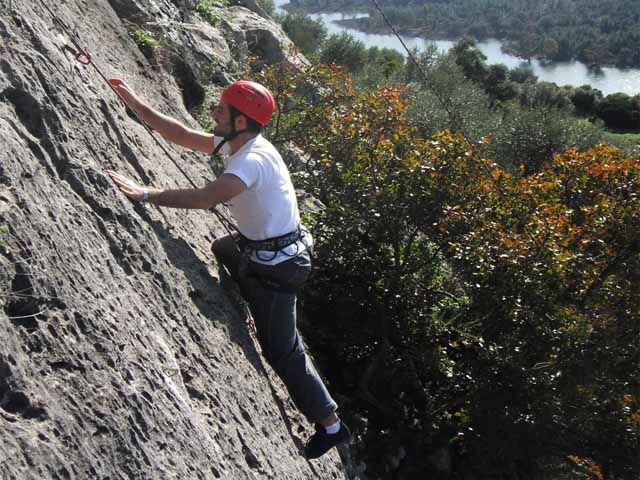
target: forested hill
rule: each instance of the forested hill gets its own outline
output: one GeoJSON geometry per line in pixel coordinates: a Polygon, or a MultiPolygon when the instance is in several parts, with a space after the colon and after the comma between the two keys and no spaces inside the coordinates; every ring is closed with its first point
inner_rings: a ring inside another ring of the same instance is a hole
{"type": "MultiPolygon", "coordinates": [[[[612,65],[634,67],[640,66],[640,32],[637,27],[640,20],[640,2],[633,0],[476,0],[386,0],[384,4],[385,12],[396,27],[405,33],[410,33],[432,38],[458,38],[468,34],[479,39],[491,37],[508,41],[509,48],[523,57],[542,56],[551,60],[564,60],[577,59],[594,66],[612,65]]],[[[304,9],[329,10],[342,11],[346,9],[369,10],[374,6],[367,0],[357,0],[346,2],[339,0],[292,0],[292,5],[304,9]]],[[[369,19],[357,19],[357,28],[370,31],[379,31],[387,28],[380,14],[372,12],[369,19]]]]}

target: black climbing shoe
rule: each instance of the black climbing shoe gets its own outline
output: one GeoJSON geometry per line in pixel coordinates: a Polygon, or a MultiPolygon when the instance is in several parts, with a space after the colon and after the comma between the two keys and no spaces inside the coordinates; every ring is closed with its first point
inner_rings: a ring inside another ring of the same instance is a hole
{"type": "Polygon", "coordinates": [[[324,455],[327,451],[336,446],[350,441],[351,437],[351,432],[342,420],[339,431],[334,434],[328,434],[323,426],[319,424],[316,425],[316,431],[309,440],[305,448],[305,454],[308,459],[314,459],[324,455]]]}

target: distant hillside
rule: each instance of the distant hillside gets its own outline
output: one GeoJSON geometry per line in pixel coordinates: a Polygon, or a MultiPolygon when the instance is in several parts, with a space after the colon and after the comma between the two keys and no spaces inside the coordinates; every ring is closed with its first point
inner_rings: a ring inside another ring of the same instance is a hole
{"type": "MultiPolygon", "coordinates": [[[[640,67],[640,33],[637,28],[640,20],[640,2],[633,0],[542,0],[534,2],[518,0],[388,0],[384,2],[385,12],[394,25],[403,32],[433,38],[458,38],[468,35],[481,39],[492,37],[507,41],[508,48],[518,55],[525,57],[537,56],[557,61],[577,59],[593,66],[615,65],[622,67],[640,67]]],[[[343,2],[335,0],[292,0],[291,5],[304,10],[344,11],[349,10],[372,10],[370,17],[352,21],[351,26],[368,31],[380,31],[388,28],[379,14],[373,10],[373,4],[366,0],[343,2]]]]}

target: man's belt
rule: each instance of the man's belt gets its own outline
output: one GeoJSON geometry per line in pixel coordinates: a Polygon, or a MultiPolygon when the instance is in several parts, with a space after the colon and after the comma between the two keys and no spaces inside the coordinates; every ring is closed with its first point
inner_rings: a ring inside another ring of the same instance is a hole
{"type": "Polygon", "coordinates": [[[295,243],[301,238],[301,230],[299,226],[293,231],[284,235],[263,240],[257,241],[250,240],[245,237],[243,239],[245,245],[254,250],[272,251],[275,252],[295,243]]]}

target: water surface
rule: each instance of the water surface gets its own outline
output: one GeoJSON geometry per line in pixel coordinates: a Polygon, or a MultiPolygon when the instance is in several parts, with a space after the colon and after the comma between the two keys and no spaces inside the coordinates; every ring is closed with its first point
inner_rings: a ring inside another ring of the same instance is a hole
{"type": "MultiPolygon", "coordinates": [[[[487,58],[487,64],[503,64],[510,68],[525,66],[530,68],[540,81],[554,82],[558,85],[569,85],[574,86],[589,85],[600,90],[605,95],[617,92],[622,92],[632,96],[640,93],[640,69],[622,69],[611,67],[606,67],[599,69],[591,69],[579,61],[563,62],[544,62],[534,59],[529,63],[518,57],[502,52],[502,43],[494,38],[477,43],[478,48],[487,58]]],[[[309,14],[311,18],[322,20],[327,28],[329,34],[346,32],[364,43],[366,47],[376,46],[394,49],[405,55],[405,51],[400,41],[392,34],[372,34],[359,31],[340,25],[335,21],[368,16],[364,14],[321,13],[323,14],[309,14]]],[[[410,48],[416,47],[420,49],[435,45],[440,52],[446,52],[454,45],[455,41],[449,40],[430,40],[417,37],[401,36],[404,43],[410,48]]],[[[278,7],[287,3],[287,0],[275,0],[278,7]]]]}

